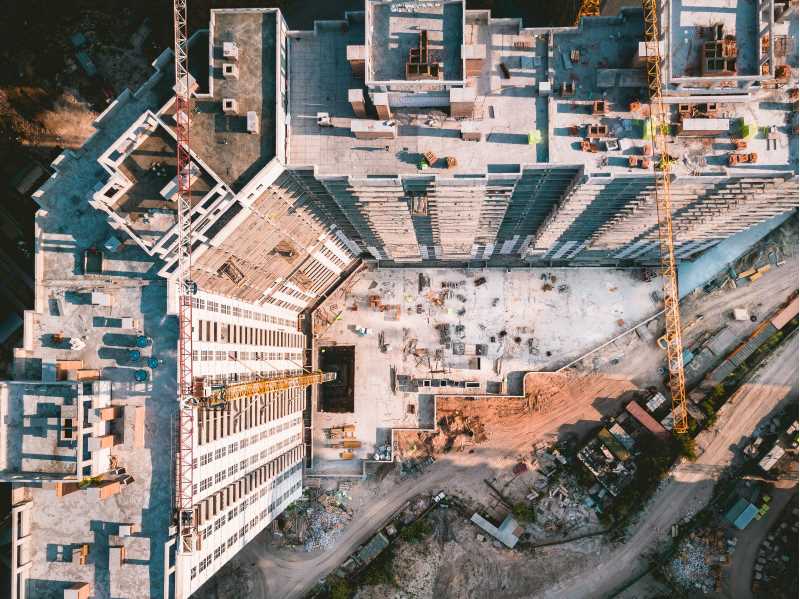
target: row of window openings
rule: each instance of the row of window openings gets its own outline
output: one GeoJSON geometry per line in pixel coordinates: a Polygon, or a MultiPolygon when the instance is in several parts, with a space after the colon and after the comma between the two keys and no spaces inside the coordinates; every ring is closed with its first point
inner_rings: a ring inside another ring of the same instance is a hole
{"type": "MultiPolygon", "coordinates": [[[[298,362],[302,360],[302,352],[236,352],[237,360],[267,361],[272,360],[288,360],[298,362]]],[[[193,361],[227,361],[230,357],[229,352],[209,350],[193,350],[193,361]]]]}
{"type": "Polygon", "coordinates": [[[206,300],[203,298],[192,297],[192,303],[193,307],[199,309],[204,309],[213,312],[260,321],[292,327],[296,327],[296,322],[283,318],[273,316],[238,307],[220,303],[212,300],[206,300]]]}
{"type": "Polygon", "coordinates": [[[324,256],[336,264],[341,268],[343,268],[346,266],[346,262],[343,260],[334,252],[329,248],[323,244],[320,251],[324,256]]]}
{"type": "Polygon", "coordinates": [[[231,522],[239,513],[244,514],[247,508],[256,504],[259,499],[263,499],[269,491],[274,489],[284,480],[299,470],[303,463],[298,463],[290,469],[283,473],[268,485],[264,486],[257,494],[254,494],[240,503],[233,506],[227,513],[220,516],[217,520],[210,524],[201,531],[201,537],[203,541],[212,534],[224,526],[227,522],[231,522]]]}
{"type": "MultiPolygon", "coordinates": [[[[279,497],[275,499],[264,509],[230,537],[226,542],[217,547],[214,551],[199,562],[198,566],[191,569],[191,579],[195,578],[198,571],[202,572],[210,565],[212,561],[217,559],[241,537],[243,538],[258,522],[264,519],[302,486],[302,481],[298,481],[279,497]]],[[[227,516],[223,515],[212,524],[205,528],[201,533],[202,539],[205,540],[213,532],[222,527],[226,521],[232,520],[239,511],[243,511],[249,505],[254,505],[257,499],[264,497],[270,489],[274,488],[287,477],[303,467],[301,461],[274,480],[270,485],[264,487],[257,495],[253,495],[247,502],[233,507],[227,516]]]]}
{"type": "Polygon", "coordinates": [[[302,411],[302,399],[298,396],[304,393],[302,389],[296,388],[270,393],[279,393],[285,395],[266,400],[252,397],[235,400],[231,410],[222,411],[212,410],[204,410],[200,412],[200,432],[198,440],[198,445],[204,445],[269,422],[278,420],[288,416],[302,411]],[[221,431],[217,425],[227,428],[226,432],[221,431]]]}
{"type": "Polygon", "coordinates": [[[280,505],[293,493],[302,486],[299,482],[282,495],[280,499],[276,500],[256,516],[255,516],[230,538],[215,549],[212,555],[210,554],[200,561],[197,567],[192,567],[190,576],[193,580],[196,577],[198,572],[202,572],[221,556],[237,541],[239,537],[244,537],[250,529],[254,528],[259,522],[268,517],[271,512],[280,505]]]}
{"type": "MultiPolygon", "coordinates": [[[[266,459],[272,454],[300,440],[302,434],[298,433],[261,451],[261,452],[241,461],[239,464],[232,465],[217,472],[212,476],[207,477],[200,481],[199,486],[199,491],[202,492],[223,481],[229,476],[234,476],[240,471],[246,470],[248,466],[253,466],[261,460],[266,459]]],[[[197,484],[193,490],[195,495],[198,491],[197,484]]]]}
{"type": "Polygon", "coordinates": [[[305,338],[302,333],[252,327],[200,319],[197,325],[197,340],[246,345],[272,346],[286,348],[302,348],[305,344],[305,338]]]}
{"type": "MultiPolygon", "coordinates": [[[[302,420],[302,417],[297,417],[278,425],[274,426],[248,438],[233,442],[226,447],[220,447],[213,451],[201,455],[199,459],[199,465],[204,466],[218,459],[225,457],[228,453],[232,454],[240,449],[244,449],[252,444],[300,424],[302,420]]],[[[197,468],[197,459],[193,463],[193,468],[197,468]]]]}
{"type": "MultiPolygon", "coordinates": [[[[257,494],[254,494],[240,503],[232,507],[227,513],[222,515],[200,531],[201,540],[205,540],[227,523],[232,521],[239,514],[244,514],[248,507],[253,506],[257,503],[259,499],[263,499],[269,491],[274,489],[284,480],[299,470],[303,463],[298,463],[273,481],[269,485],[265,485],[257,494]]],[[[294,485],[278,499],[274,499],[270,505],[270,507],[280,503],[284,497],[302,481],[299,481],[294,485]]]]}

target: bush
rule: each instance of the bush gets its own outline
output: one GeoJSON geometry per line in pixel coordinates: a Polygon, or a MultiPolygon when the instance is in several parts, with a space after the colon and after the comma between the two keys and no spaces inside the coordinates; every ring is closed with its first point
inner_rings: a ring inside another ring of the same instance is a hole
{"type": "Polygon", "coordinates": [[[515,519],[520,523],[533,523],[536,519],[536,513],[534,508],[528,502],[520,502],[513,504],[512,513],[515,519]]]}
{"type": "Polygon", "coordinates": [[[362,582],[366,585],[380,585],[382,584],[393,585],[395,581],[392,569],[392,563],[394,558],[393,547],[388,547],[379,554],[366,568],[362,574],[362,582]]]}
{"type": "Polygon", "coordinates": [[[425,518],[421,518],[415,522],[403,528],[400,533],[400,537],[403,541],[414,544],[422,542],[425,538],[431,534],[432,530],[430,526],[425,518]]]}
{"type": "Polygon", "coordinates": [[[742,122],[739,128],[739,136],[741,139],[748,140],[755,136],[758,129],[756,125],[742,121],[742,122]]]}
{"type": "Polygon", "coordinates": [[[706,399],[700,405],[706,417],[705,423],[705,427],[711,427],[716,423],[717,417],[716,409],[714,404],[710,400],[706,399]]]}
{"type": "Polygon", "coordinates": [[[354,595],[354,590],[350,584],[346,579],[339,578],[334,576],[334,580],[330,585],[330,599],[349,599],[354,595]]]}
{"type": "Polygon", "coordinates": [[[691,461],[695,461],[697,458],[697,451],[696,442],[694,438],[687,434],[681,434],[676,437],[679,449],[679,454],[691,461]]]}

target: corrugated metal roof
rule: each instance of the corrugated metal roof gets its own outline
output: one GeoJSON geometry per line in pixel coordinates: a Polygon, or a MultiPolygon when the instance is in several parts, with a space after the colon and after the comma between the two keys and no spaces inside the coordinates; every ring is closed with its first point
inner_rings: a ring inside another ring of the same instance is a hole
{"type": "Polygon", "coordinates": [[[726,326],[710,338],[705,345],[708,349],[716,355],[720,356],[733,344],[736,339],[736,335],[731,329],[726,326]]]}
{"type": "Polygon", "coordinates": [[[751,522],[758,512],[758,508],[745,499],[740,497],[737,501],[725,514],[725,518],[737,528],[741,530],[745,528],[751,522]]]}
{"type": "Polygon", "coordinates": [[[736,366],[734,363],[729,360],[724,360],[719,366],[709,373],[707,377],[709,381],[716,383],[720,383],[730,374],[735,370],[736,366]]]}
{"type": "Polygon", "coordinates": [[[666,402],[666,397],[662,394],[657,392],[646,402],[646,406],[649,411],[652,412],[656,411],[662,404],[666,402]]]}
{"type": "Polygon", "coordinates": [[[471,518],[472,522],[510,548],[514,547],[519,540],[515,533],[519,530],[519,526],[516,522],[510,515],[506,517],[500,528],[496,527],[490,522],[477,513],[474,513],[471,518]]]}
{"type": "Polygon", "coordinates": [[[755,505],[748,503],[746,507],[736,519],[734,522],[734,526],[739,529],[742,530],[750,524],[757,514],[758,510],[755,505]]]}
{"type": "Polygon", "coordinates": [[[635,444],[634,440],[622,427],[619,423],[615,423],[612,427],[609,428],[609,432],[628,450],[632,449],[635,444]]]}
{"type": "Polygon", "coordinates": [[[668,437],[669,435],[668,431],[663,427],[639,405],[635,401],[631,401],[626,405],[626,409],[635,419],[652,433],[660,437],[668,437]]]}
{"type": "Polygon", "coordinates": [[[776,445],[759,461],[759,465],[765,472],[771,470],[785,453],[785,451],[780,445],[776,445]]]}
{"type": "Polygon", "coordinates": [[[597,435],[598,439],[613,453],[616,458],[622,461],[626,461],[630,458],[630,454],[622,445],[606,428],[602,428],[597,435]]]}
{"type": "Polygon", "coordinates": [[[746,342],[737,348],[728,358],[733,363],[737,366],[741,364],[755,352],[776,330],[771,323],[765,323],[766,325],[757,330],[751,338],[746,342]]]}
{"type": "Polygon", "coordinates": [[[798,303],[799,297],[795,297],[790,303],[775,316],[772,318],[771,322],[776,329],[781,329],[793,318],[798,315],[799,304],[798,303]]]}

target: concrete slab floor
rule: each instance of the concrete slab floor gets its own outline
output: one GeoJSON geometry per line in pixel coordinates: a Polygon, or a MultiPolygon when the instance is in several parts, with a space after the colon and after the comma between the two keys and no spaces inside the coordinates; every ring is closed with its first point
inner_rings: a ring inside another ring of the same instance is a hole
{"type": "Polygon", "coordinates": [[[86,368],[102,369],[102,378],[112,381],[112,404],[123,408],[125,427],[122,441],[111,452],[135,479],[118,494],[101,502],[96,496],[97,489],[82,490],[57,499],[54,488],[29,487],[33,508],[30,543],[31,569],[27,595],[31,597],[61,597],[67,581],[89,581],[93,586],[93,597],[163,597],[164,550],[171,518],[173,481],[172,440],[177,407],[175,382],[177,333],[176,319],[166,316],[166,285],[156,276],[154,261],[122,235],[111,230],[102,213],[87,205],[87,192],[104,176],[96,159],[146,109],[159,104],[154,94],[144,93],[121,105],[112,119],[103,121],[98,131],[79,151],[61,158],[54,185],[37,200],[42,208],[37,214],[37,312],[33,317],[31,355],[46,362],[61,358],[82,359],[86,368]],[[143,384],[133,380],[134,364],[127,363],[129,346],[139,331],[152,338],[152,344],[141,354],[158,356],[163,361],[143,384]],[[130,540],[132,562],[109,568],[109,545],[114,545],[120,523],[139,523],[142,531],[130,540]],[[112,233],[125,242],[115,253],[104,252],[103,275],[83,275],[82,254],[87,247],[101,247],[112,233]],[[82,337],[87,345],[76,353],[51,344],[51,334],[59,332],[66,337],[82,337]],[[144,447],[134,447],[133,420],[137,406],[145,407],[144,447]],[[86,566],[71,562],[83,542],[91,544],[86,566]],[[91,305],[92,290],[110,294],[111,307],[91,305]],[[135,329],[123,330],[113,320],[128,316],[138,321],[135,329]]]}
{"type": "Polygon", "coordinates": [[[638,279],[638,270],[588,269],[551,269],[466,271],[439,269],[384,269],[365,273],[353,288],[341,317],[317,341],[317,348],[332,345],[355,346],[354,413],[314,413],[314,468],[316,472],[361,472],[358,460],[371,455],[391,428],[419,428],[420,404],[435,390],[425,389],[417,393],[391,392],[389,368],[395,367],[397,374],[420,379],[443,378],[480,382],[479,394],[488,387],[498,392],[503,381],[507,392],[521,394],[521,372],[553,370],[661,309],[651,298],[651,293],[660,289],[660,279],[645,283],[638,279]],[[471,356],[456,356],[441,344],[436,324],[452,324],[452,340],[466,344],[486,344],[486,351],[477,370],[461,368],[471,356]],[[340,448],[327,448],[324,429],[345,424],[355,424],[355,438],[362,442],[352,462],[339,459],[340,448]],[[410,339],[416,339],[416,347],[429,349],[430,362],[403,352],[410,339]],[[378,311],[369,307],[369,295],[378,295],[382,304],[399,307],[399,319],[392,320],[396,308],[378,311]],[[440,307],[430,297],[443,291],[442,283],[457,285],[440,307]],[[545,274],[555,276],[551,291],[543,290],[545,274]],[[419,274],[430,278],[430,286],[419,292],[419,274]],[[380,351],[378,338],[382,332],[386,351],[380,351]],[[370,331],[361,337],[354,327],[364,327],[370,331]],[[442,350],[442,359],[437,363],[433,356],[436,350],[442,350]],[[463,337],[455,332],[456,325],[464,326],[463,337]],[[481,277],[487,281],[481,286],[474,285],[481,277]]]}

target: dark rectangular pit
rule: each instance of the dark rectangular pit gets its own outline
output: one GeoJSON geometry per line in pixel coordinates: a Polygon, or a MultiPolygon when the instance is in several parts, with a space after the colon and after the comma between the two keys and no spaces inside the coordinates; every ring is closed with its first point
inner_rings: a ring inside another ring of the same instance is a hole
{"type": "Polygon", "coordinates": [[[319,368],[325,372],[335,372],[337,376],[336,380],[322,384],[319,388],[319,412],[348,413],[354,412],[354,370],[355,346],[332,346],[320,348],[319,359],[319,368]]]}

